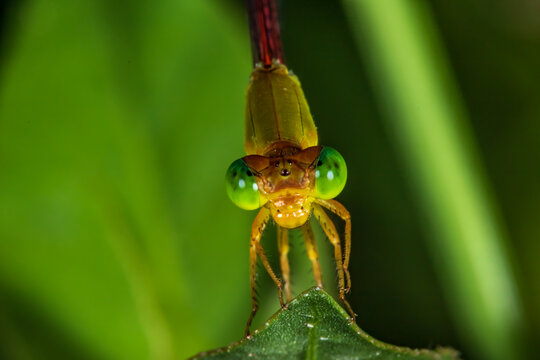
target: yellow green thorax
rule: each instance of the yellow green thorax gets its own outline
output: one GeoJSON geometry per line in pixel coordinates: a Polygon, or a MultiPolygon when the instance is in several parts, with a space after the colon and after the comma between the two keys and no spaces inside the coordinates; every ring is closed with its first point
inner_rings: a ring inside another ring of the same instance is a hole
{"type": "Polygon", "coordinates": [[[250,82],[247,92],[245,138],[245,148],[247,154],[269,155],[279,147],[292,147],[302,149],[318,145],[317,131],[299,81],[296,76],[289,72],[286,66],[277,63],[268,68],[256,67],[252,73],[250,82]]]}

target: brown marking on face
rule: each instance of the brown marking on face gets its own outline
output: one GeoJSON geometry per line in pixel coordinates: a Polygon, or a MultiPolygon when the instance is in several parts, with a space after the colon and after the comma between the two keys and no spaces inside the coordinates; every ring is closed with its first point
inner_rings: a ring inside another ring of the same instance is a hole
{"type": "Polygon", "coordinates": [[[263,196],[268,199],[273,218],[279,225],[288,228],[293,228],[303,225],[308,218],[311,211],[312,196],[315,182],[315,164],[322,147],[317,146],[308,148],[290,155],[268,157],[259,155],[250,155],[242,158],[255,174],[259,190],[263,196]]]}

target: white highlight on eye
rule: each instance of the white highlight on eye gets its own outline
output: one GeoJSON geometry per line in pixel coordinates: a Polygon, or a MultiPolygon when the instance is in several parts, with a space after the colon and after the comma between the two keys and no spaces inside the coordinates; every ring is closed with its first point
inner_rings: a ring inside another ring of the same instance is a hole
{"type": "Polygon", "coordinates": [[[243,179],[239,179],[238,183],[239,187],[243,189],[244,187],[245,189],[245,181],[243,179]]]}
{"type": "Polygon", "coordinates": [[[254,191],[257,191],[258,189],[258,185],[255,183],[253,183],[252,187],[254,191]]]}
{"type": "Polygon", "coordinates": [[[320,170],[316,170],[315,175],[316,178],[319,178],[320,176],[320,170]]]}
{"type": "Polygon", "coordinates": [[[329,172],[328,170],[327,176],[328,180],[333,180],[334,176],[333,172],[331,169],[329,172]]]}

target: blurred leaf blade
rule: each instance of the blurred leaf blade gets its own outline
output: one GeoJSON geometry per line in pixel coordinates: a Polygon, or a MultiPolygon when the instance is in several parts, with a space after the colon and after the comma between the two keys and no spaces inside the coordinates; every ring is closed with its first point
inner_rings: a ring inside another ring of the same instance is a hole
{"type": "Polygon", "coordinates": [[[376,1],[345,0],[345,4],[359,47],[365,47],[370,55],[368,61],[388,128],[393,135],[429,223],[431,244],[438,270],[444,282],[450,307],[453,311],[464,342],[468,343],[470,350],[486,359],[519,359],[523,356],[520,338],[523,328],[520,301],[504,244],[506,240],[496,215],[492,200],[486,190],[486,183],[466,118],[466,114],[455,86],[427,7],[424,2],[376,1]]]}
{"type": "MultiPolygon", "coordinates": [[[[234,309],[241,306],[235,290],[222,298],[222,303],[230,305],[231,315],[219,317],[209,305],[215,287],[239,288],[235,271],[219,276],[207,272],[196,280],[186,277],[194,251],[222,252],[222,265],[244,257],[239,244],[212,243],[224,229],[239,238],[247,215],[241,212],[210,220],[205,216],[207,207],[221,209],[230,205],[223,190],[223,174],[229,161],[241,155],[243,94],[249,68],[249,60],[237,61],[244,53],[249,54],[233,17],[220,17],[221,8],[210,2],[187,3],[168,1],[154,15],[139,3],[130,8],[132,41],[124,44],[113,13],[122,2],[86,2],[78,5],[67,2],[28,1],[20,9],[23,26],[2,71],[0,106],[1,213],[0,228],[0,292],[20,296],[24,302],[9,301],[8,314],[31,310],[35,321],[48,324],[66,344],[73,343],[78,358],[180,359],[210,344],[234,316],[234,309]],[[184,175],[186,169],[205,169],[206,188],[184,175]],[[216,53],[228,49],[228,57],[211,71],[207,69],[216,53]],[[212,33],[219,47],[195,48],[202,41],[207,42],[212,33]],[[216,320],[212,331],[201,331],[208,318],[216,320]],[[164,179],[171,172],[179,174],[176,183],[164,179]],[[201,235],[201,229],[211,220],[216,225],[201,235]],[[220,118],[216,117],[217,107],[203,107],[209,101],[219,105],[220,118]],[[227,149],[217,152],[213,146],[198,146],[202,142],[227,149]],[[237,137],[222,137],[232,129],[236,129],[237,137]],[[201,239],[209,245],[200,247],[201,239]],[[126,76],[134,79],[126,84],[126,76]]],[[[23,338],[36,336],[38,329],[20,332],[21,342],[33,346],[23,338]]],[[[208,268],[200,260],[196,270],[208,268]]],[[[16,333],[16,326],[5,331],[16,333]]]]}

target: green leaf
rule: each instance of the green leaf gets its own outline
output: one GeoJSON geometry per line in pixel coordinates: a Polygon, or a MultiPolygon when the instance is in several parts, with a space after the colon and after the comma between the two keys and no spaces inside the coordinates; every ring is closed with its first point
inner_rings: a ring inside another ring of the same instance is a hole
{"type": "Polygon", "coordinates": [[[510,256],[505,246],[506,231],[498,220],[497,209],[467,115],[434,19],[428,1],[412,1],[344,0],[358,46],[365,49],[370,74],[373,79],[389,131],[395,138],[395,144],[417,194],[415,198],[424,214],[426,230],[432,234],[426,237],[434,258],[434,265],[438,272],[449,300],[449,308],[457,319],[456,326],[464,344],[479,357],[492,360],[525,359],[523,339],[524,320],[520,296],[511,264],[510,256]]]}
{"type": "Polygon", "coordinates": [[[333,298],[322,289],[314,287],[301,294],[290,303],[287,309],[278,311],[265,325],[262,329],[256,331],[249,337],[227,347],[196,355],[193,359],[244,359],[248,358],[259,359],[381,359],[388,360],[395,359],[406,360],[410,359],[421,360],[435,359],[440,360],[459,359],[458,352],[450,348],[438,348],[434,350],[417,350],[386,344],[371,337],[362,330],[354,323],[350,323],[348,315],[333,298]]]}

